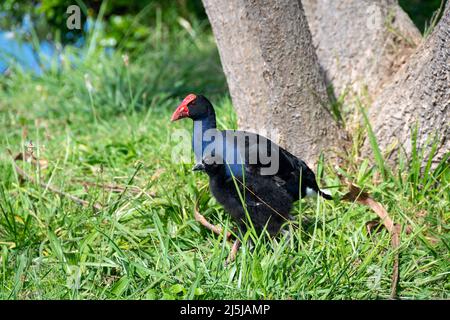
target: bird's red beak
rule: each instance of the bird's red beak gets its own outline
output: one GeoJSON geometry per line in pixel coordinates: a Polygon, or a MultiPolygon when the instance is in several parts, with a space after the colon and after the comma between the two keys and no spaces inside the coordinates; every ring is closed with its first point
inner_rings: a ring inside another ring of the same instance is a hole
{"type": "Polygon", "coordinates": [[[177,108],[173,114],[171,118],[171,120],[172,122],[189,116],[189,111],[188,104],[197,98],[196,97],[194,94],[189,94],[182,102],[177,108]]]}
{"type": "Polygon", "coordinates": [[[171,120],[172,122],[189,116],[189,110],[187,106],[188,105],[181,103],[183,104],[180,104],[172,115],[171,120]]]}

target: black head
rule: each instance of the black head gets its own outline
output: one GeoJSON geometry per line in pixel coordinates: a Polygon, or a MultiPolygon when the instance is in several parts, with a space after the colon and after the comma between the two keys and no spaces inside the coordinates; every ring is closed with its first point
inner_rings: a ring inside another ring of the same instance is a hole
{"type": "Polygon", "coordinates": [[[214,114],[214,109],[212,105],[208,99],[202,95],[189,94],[181,103],[177,108],[171,117],[171,121],[174,121],[185,118],[190,118],[193,120],[201,119],[214,114]]]}

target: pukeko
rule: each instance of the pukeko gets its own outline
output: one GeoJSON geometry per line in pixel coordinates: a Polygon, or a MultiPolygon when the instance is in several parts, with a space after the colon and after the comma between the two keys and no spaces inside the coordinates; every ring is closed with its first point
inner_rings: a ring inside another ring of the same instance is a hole
{"type": "MultiPolygon", "coordinates": [[[[278,219],[287,218],[293,202],[302,198],[307,195],[319,195],[327,199],[332,199],[330,195],[319,189],[313,172],[304,162],[270,140],[260,135],[251,132],[232,130],[218,130],[216,126],[216,118],[214,108],[207,98],[202,95],[189,94],[177,108],[171,118],[171,122],[188,117],[194,121],[193,137],[192,142],[196,164],[192,170],[206,170],[210,178],[211,190],[216,198],[237,221],[242,228],[240,220],[243,211],[242,204],[239,200],[236,188],[233,181],[240,181],[255,190],[250,190],[246,194],[253,192],[257,194],[245,198],[247,208],[256,229],[260,230],[267,224],[267,229],[270,234],[276,234],[284,221],[278,219]],[[205,158],[209,160],[210,164],[205,166],[205,158]]],[[[236,241],[232,249],[236,249],[240,246],[236,241]]]]}

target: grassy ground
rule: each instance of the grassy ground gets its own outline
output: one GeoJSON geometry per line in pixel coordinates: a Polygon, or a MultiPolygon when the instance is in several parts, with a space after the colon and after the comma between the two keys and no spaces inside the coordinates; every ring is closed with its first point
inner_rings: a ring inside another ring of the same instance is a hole
{"type": "MultiPolygon", "coordinates": [[[[217,107],[220,126],[230,128],[236,123],[211,35],[198,28],[172,35],[159,30],[126,67],[120,55],[106,56],[95,53],[85,61],[66,62],[62,71],[53,70],[41,78],[16,71],[0,81],[0,299],[221,299],[225,298],[274,299],[369,299],[389,297],[393,257],[389,235],[384,230],[371,236],[367,234],[365,224],[376,217],[369,209],[356,204],[318,199],[303,200],[295,208],[298,219],[308,216],[314,223],[295,233],[293,238],[276,240],[260,239],[253,250],[243,247],[234,263],[227,268],[222,267],[231,245],[198,225],[193,218],[193,203],[199,201],[201,211],[214,222],[230,228],[232,224],[224,211],[210,196],[205,175],[190,172],[191,165],[172,162],[172,151],[179,141],[171,138],[176,129],[190,129],[192,124],[187,121],[171,124],[168,119],[181,98],[188,92],[201,92],[210,97],[217,107]],[[97,202],[105,207],[99,211],[83,207],[36,184],[21,180],[16,173],[8,149],[14,154],[25,151],[31,140],[34,153],[45,166],[39,169],[31,163],[17,162],[32,177],[92,203],[97,202]],[[128,186],[119,192],[91,185],[94,183],[128,186]]],[[[450,220],[449,165],[421,174],[417,163],[422,155],[417,155],[411,166],[401,165],[398,171],[385,170],[381,157],[374,167],[357,156],[361,137],[366,132],[360,128],[345,166],[337,169],[322,160],[316,169],[322,185],[339,185],[338,172],[361,185],[386,207],[394,220],[412,228],[410,235],[403,232],[400,250],[400,298],[410,299],[450,298],[449,237],[450,220]]],[[[337,196],[347,190],[332,189],[337,196]]]]}

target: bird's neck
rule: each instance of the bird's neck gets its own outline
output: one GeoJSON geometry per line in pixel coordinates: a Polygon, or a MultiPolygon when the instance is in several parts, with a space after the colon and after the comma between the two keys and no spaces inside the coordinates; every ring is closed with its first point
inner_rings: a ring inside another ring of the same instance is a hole
{"type": "Polygon", "coordinates": [[[212,111],[202,118],[194,120],[194,134],[193,139],[196,141],[203,141],[205,132],[212,129],[215,130],[216,128],[216,119],[214,111],[212,111]]]}
{"type": "Polygon", "coordinates": [[[196,163],[201,163],[202,158],[203,150],[209,142],[205,142],[205,133],[209,130],[216,130],[216,121],[214,113],[211,113],[204,117],[200,119],[194,120],[193,137],[193,146],[195,158],[196,163]]]}
{"type": "Polygon", "coordinates": [[[204,117],[200,119],[194,120],[194,131],[198,130],[203,133],[208,130],[211,129],[216,129],[216,121],[214,113],[204,117]]]}

